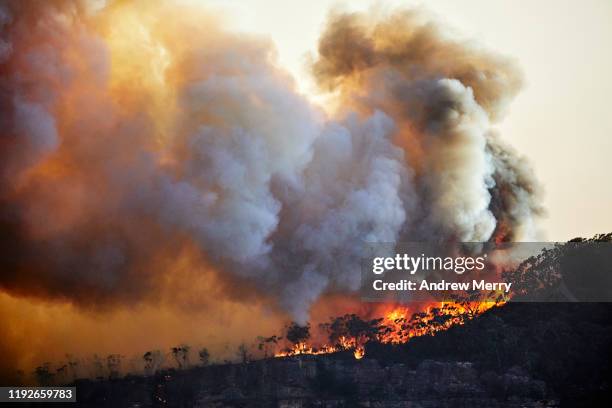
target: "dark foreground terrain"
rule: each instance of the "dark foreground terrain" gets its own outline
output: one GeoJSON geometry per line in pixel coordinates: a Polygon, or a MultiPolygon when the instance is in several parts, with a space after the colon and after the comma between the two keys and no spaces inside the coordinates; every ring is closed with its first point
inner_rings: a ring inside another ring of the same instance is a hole
{"type": "Polygon", "coordinates": [[[436,335],[416,338],[406,344],[395,346],[370,343],[363,360],[355,360],[350,353],[262,360],[243,364],[216,365],[177,371],[165,371],[150,377],[133,377],[103,381],[77,381],[78,406],[95,407],[326,407],[455,407],[488,407],[611,406],[610,394],[612,329],[612,304],[599,303],[523,303],[516,303],[493,309],[475,319],[436,335]]]}
{"type": "Polygon", "coordinates": [[[209,407],[415,407],[496,407],[500,406],[519,407],[539,407],[555,405],[549,399],[545,382],[535,380],[523,371],[515,367],[500,375],[485,378],[470,362],[442,362],[426,360],[413,369],[403,363],[384,364],[374,359],[357,361],[353,359],[302,357],[271,361],[260,361],[245,365],[227,365],[165,375],[149,380],[137,378],[117,382],[78,384],[78,399],[91,401],[91,406],[166,406],[209,407]]]}

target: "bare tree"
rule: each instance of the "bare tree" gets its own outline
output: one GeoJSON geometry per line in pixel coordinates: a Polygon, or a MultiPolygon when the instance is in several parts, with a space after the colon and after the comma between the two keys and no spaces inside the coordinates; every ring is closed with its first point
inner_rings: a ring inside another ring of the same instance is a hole
{"type": "Polygon", "coordinates": [[[98,379],[103,379],[104,377],[104,366],[102,362],[102,359],[96,354],[93,355],[92,366],[93,364],[94,377],[98,379]]]}
{"type": "Polygon", "coordinates": [[[202,366],[205,366],[209,364],[210,356],[210,354],[206,347],[203,348],[198,351],[198,355],[200,362],[202,366]]]}
{"type": "Polygon", "coordinates": [[[55,369],[56,373],[57,382],[61,384],[64,384],[68,382],[68,364],[64,364],[59,367],[55,369]]]}
{"type": "Polygon", "coordinates": [[[75,357],[70,354],[66,354],[66,358],[69,371],[73,381],[77,379],[77,373],[78,361],[75,357]]]}
{"type": "Polygon", "coordinates": [[[120,375],[122,356],[118,354],[109,354],[106,359],[108,372],[109,372],[109,378],[118,378],[120,375]]]}
{"type": "Polygon", "coordinates": [[[251,360],[251,356],[248,351],[248,348],[245,343],[241,343],[238,347],[237,354],[241,363],[245,364],[249,362],[251,360]]]}
{"type": "Polygon", "coordinates": [[[51,362],[46,362],[39,366],[35,368],[34,374],[39,385],[44,386],[50,385],[52,383],[54,375],[51,372],[51,362]]]}

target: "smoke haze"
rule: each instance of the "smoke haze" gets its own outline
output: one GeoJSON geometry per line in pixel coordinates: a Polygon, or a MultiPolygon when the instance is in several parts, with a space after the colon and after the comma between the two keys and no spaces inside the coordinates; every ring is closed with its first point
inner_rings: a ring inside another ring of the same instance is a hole
{"type": "MultiPolygon", "coordinates": [[[[513,61],[470,44],[456,43],[422,13],[407,11],[369,15],[331,13],[312,63],[312,74],[323,92],[333,92],[337,108],[331,114],[296,92],[293,79],[276,64],[274,47],[266,39],[224,31],[222,21],[196,8],[161,2],[112,2],[100,8],[86,2],[61,1],[0,3],[0,240],[0,277],[5,315],[11,304],[42,299],[91,314],[110,313],[118,307],[158,307],[176,314],[209,312],[210,316],[237,307],[236,321],[247,321],[249,304],[261,311],[259,319],[271,327],[288,316],[304,323],[312,306],[329,293],[350,295],[359,285],[359,253],[363,242],[528,240],[534,238],[540,213],[539,187],[528,165],[492,128],[521,87],[521,75],[513,61]]],[[[15,334],[6,350],[18,348],[19,334],[15,334]]]]}

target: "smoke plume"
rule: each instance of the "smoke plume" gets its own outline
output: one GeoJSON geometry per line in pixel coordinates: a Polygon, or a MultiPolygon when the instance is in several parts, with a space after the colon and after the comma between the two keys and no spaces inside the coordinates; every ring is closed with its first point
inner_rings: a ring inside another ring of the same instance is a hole
{"type": "Polygon", "coordinates": [[[274,47],[265,39],[226,31],[218,20],[201,11],[164,2],[112,2],[101,7],[73,1],[0,2],[0,240],[0,288],[13,295],[63,299],[88,309],[173,298],[206,307],[217,299],[264,299],[304,322],[312,305],[325,293],[352,293],[359,283],[359,251],[363,242],[520,240],[532,238],[540,211],[538,186],[527,163],[495,135],[494,126],[521,87],[521,76],[514,61],[452,39],[420,12],[404,11],[368,16],[360,14],[331,14],[312,64],[312,73],[323,92],[333,92],[338,108],[328,113],[297,92],[292,78],[276,64],[274,47]],[[204,283],[191,285],[176,277],[185,258],[204,283]]]}

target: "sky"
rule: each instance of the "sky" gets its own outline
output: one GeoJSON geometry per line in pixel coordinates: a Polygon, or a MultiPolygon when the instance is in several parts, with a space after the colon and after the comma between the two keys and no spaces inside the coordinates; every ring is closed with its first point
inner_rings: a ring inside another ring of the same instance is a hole
{"type": "Polygon", "coordinates": [[[475,0],[453,1],[353,1],[344,3],[324,0],[295,1],[275,0],[185,0],[209,5],[225,14],[232,29],[261,34],[270,38],[277,46],[279,63],[293,74],[302,93],[313,94],[314,90],[305,67],[309,53],[316,53],[316,44],[329,11],[338,7],[344,10],[368,10],[374,6],[388,8],[403,6],[424,8],[460,38],[516,59],[524,72],[526,83],[523,90],[511,105],[508,114],[498,126],[504,138],[529,159],[544,187],[544,204],[548,213],[541,223],[544,239],[552,241],[562,241],[578,236],[591,236],[597,233],[612,231],[612,183],[609,178],[609,156],[612,151],[612,110],[609,97],[612,93],[612,23],[612,2],[607,0],[563,1],[540,0],[529,2],[475,0]]]}

